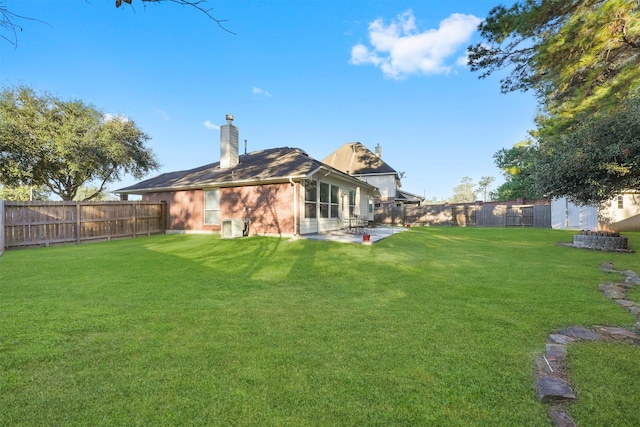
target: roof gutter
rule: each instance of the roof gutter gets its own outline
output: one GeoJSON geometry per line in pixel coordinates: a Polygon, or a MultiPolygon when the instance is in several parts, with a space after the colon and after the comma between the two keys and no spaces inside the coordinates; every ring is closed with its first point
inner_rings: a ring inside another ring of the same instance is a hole
{"type": "MultiPolygon", "coordinates": [[[[372,185],[366,182],[361,180],[354,176],[346,174],[342,172],[338,171],[339,175],[338,176],[342,177],[344,181],[348,181],[357,182],[359,186],[366,187],[373,191],[375,197],[380,197],[379,188],[372,185]]],[[[321,165],[316,169],[309,173],[305,178],[312,181],[314,175],[324,170],[326,171],[325,177],[332,173],[335,173],[336,171],[326,166],[321,165]]]]}
{"type": "Polygon", "coordinates": [[[125,189],[113,191],[116,194],[139,194],[153,192],[175,191],[194,190],[205,188],[220,187],[245,186],[258,184],[273,183],[283,183],[293,179],[303,179],[307,178],[307,175],[298,175],[300,176],[282,177],[276,177],[263,179],[241,180],[218,182],[203,183],[191,185],[181,186],[156,187],[127,190],[125,189]]]}

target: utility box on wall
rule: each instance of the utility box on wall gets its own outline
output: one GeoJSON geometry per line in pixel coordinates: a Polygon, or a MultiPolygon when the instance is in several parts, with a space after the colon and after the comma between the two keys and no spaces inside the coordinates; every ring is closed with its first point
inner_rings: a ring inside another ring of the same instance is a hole
{"type": "Polygon", "coordinates": [[[244,224],[244,219],[223,219],[221,225],[221,238],[238,238],[243,236],[244,224]]]}

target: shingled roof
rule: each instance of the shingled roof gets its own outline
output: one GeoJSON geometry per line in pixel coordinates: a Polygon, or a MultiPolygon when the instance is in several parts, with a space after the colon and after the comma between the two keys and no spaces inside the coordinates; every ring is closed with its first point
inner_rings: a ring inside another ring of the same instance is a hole
{"type": "Polygon", "coordinates": [[[343,145],[325,158],[322,162],[351,175],[390,174],[397,174],[397,172],[379,157],[368,149],[367,149],[361,142],[352,142],[343,145]]]}
{"type": "Polygon", "coordinates": [[[272,182],[285,181],[289,179],[301,179],[310,178],[311,174],[322,168],[331,170],[347,179],[354,179],[334,168],[310,157],[303,150],[296,148],[283,147],[250,152],[239,157],[239,164],[226,169],[220,169],[220,161],[188,170],[165,173],[130,186],[114,191],[120,194],[135,194],[159,191],[171,191],[209,187],[259,184],[272,182]]]}

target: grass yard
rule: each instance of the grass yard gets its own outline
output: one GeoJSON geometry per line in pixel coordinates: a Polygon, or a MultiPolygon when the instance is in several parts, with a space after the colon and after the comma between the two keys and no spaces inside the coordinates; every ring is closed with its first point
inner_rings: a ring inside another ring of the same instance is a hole
{"type": "MultiPolygon", "coordinates": [[[[325,426],[329,425],[550,426],[546,405],[536,402],[535,359],[543,352],[548,333],[568,325],[633,325],[634,317],[600,293],[598,283],[617,278],[598,271],[598,264],[612,260],[618,269],[640,270],[640,255],[590,251],[558,246],[557,241],[571,241],[571,232],[536,229],[467,228],[415,228],[370,246],[260,237],[224,241],[215,236],[160,236],[104,243],[5,252],[0,261],[0,425],[214,425],[325,426]]],[[[577,344],[569,347],[572,383],[580,398],[569,410],[580,426],[640,425],[640,348],[624,344],[577,344]]],[[[628,233],[632,247],[640,251],[640,234],[628,233]]],[[[629,295],[640,300],[640,291],[629,295]]]]}

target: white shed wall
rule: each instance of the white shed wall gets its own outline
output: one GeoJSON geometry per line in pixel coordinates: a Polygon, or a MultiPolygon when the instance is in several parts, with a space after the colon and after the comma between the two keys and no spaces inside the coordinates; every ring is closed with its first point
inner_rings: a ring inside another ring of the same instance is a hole
{"type": "Polygon", "coordinates": [[[598,210],[596,206],[579,206],[569,201],[565,198],[555,199],[551,201],[551,220],[552,228],[559,229],[597,230],[598,226],[598,210]]]}

